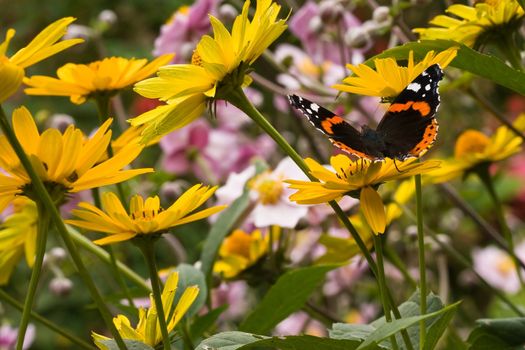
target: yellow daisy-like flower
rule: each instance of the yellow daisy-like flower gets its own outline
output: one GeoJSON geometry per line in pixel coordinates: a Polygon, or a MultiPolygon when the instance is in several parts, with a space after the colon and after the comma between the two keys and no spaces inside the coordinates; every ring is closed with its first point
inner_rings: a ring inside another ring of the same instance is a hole
{"type": "MultiPolygon", "coordinates": [[[[522,138],[518,136],[506,126],[500,126],[490,138],[479,131],[470,129],[463,132],[456,141],[454,157],[443,162],[442,167],[429,173],[427,179],[436,183],[445,182],[468,173],[479,165],[484,164],[488,164],[503,160],[521,151],[522,138]]],[[[515,128],[521,131],[525,131],[525,114],[521,114],[513,124],[515,128]]]]}
{"type": "Polygon", "coordinates": [[[34,263],[36,251],[37,227],[38,216],[36,206],[34,202],[23,197],[18,197],[13,201],[14,209],[14,213],[8,216],[3,223],[0,224],[0,285],[6,284],[20,258],[24,255],[28,266],[32,267],[34,263]]]}
{"type": "Polygon", "coordinates": [[[179,197],[170,207],[165,210],[160,206],[160,200],[158,196],[150,197],[145,200],[139,195],[133,196],[130,202],[129,215],[117,196],[111,192],[103,193],[102,198],[102,210],[87,202],[83,202],[79,204],[80,209],[73,210],[72,214],[80,220],[66,220],[67,223],[86,229],[104,233],[108,236],[93,242],[97,244],[104,245],[128,240],[137,236],[158,234],[168,231],[170,228],[205,218],[222,210],[226,206],[215,206],[193,213],[196,209],[212,196],[216,189],[199,184],[192,187],[179,197]]]}
{"type": "Polygon", "coordinates": [[[413,51],[410,51],[408,61],[408,67],[399,66],[394,58],[374,59],[375,70],[364,64],[355,65],[347,64],[347,68],[351,70],[354,74],[343,79],[343,84],[335,84],[333,88],[346,92],[364,95],[381,97],[384,99],[390,99],[397,96],[418,76],[427,68],[434,64],[439,64],[441,68],[445,68],[453,60],[457,53],[457,48],[450,48],[437,54],[433,51],[428,52],[425,57],[421,62],[414,64],[413,51]]]}
{"type": "Polygon", "coordinates": [[[453,40],[464,44],[470,47],[477,46],[484,43],[487,39],[496,38],[500,35],[509,36],[514,31],[518,29],[523,21],[525,14],[523,9],[516,0],[491,0],[493,1],[478,2],[472,7],[460,4],[455,4],[448,7],[446,12],[454,16],[440,15],[433,18],[429,23],[436,27],[426,28],[417,28],[413,30],[420,35],[420,39],[438,39],[453,40]]]}
{"type": "Polygon", "coordinates": [[[0,104],[16,92],[21,83],[25,73],[24,69],[83,41],[83,39],[71,39],[57,42],[66,32],[67,26],[75,20],[73,17],[66,17],[52,23],[43,30],[25,47],[19,50],[11,57],[7,57],[7,51],[9,44],[15,33],[15,29],[9,29],[6,34],[5,39],[0,45],[0,104]]]}
{"type": "MultiPolygon", "coordinates": [[[[33,167],[52,195],[57,204],[61,204],[66,194],[125,181],[137,175],[152,172],[152,168],[145,168],[130,170],[121,170],[138,156],[144,147],[137,140],[130,143],[108,160],[100,162],[101,157],[106,151],[111,138],[110,119],[104,123],[90,139],[86,139],[82,131],[70,125],[62,135],[57,129],[50,128],[40,134],[30,113],[24,106],[13,111],[13,125],[14,131],[33,167]]],[[[33,199],[31,180],[5,136],[0,134],[0,167],[6,173],[0,173],[0,211],[18,195],[24,195],[33,199]]]]}
{"type": "MultiPolygon", "coordinates": [[[[159,321],[154,300],[152,295],[150,295],[150,306],[147,310],[143,308],[139,308],[139,320],[137,326],[133,328],[129,319],[123,315],[116,316],[113,321],[120,335],[125,339],[139,341],[152,347],[154,347],[162,342],[162,335],[160,329],[159,321]]],[[[198,286],[190,286],[185,289],[177,304],[173,305],[176,293],[179,277],[177,272],[172,272],[168,277],[161,296],[163,309],[165,312],[168,332],[171,332],[180,321],[197,297],[199,292],[198,286]]],[[[113,339],[92,332],[92,336],[95,344],[100,350],[107,350],[112,349],[113,339]]]]}
{"type": "Polygon", "coordinates": [[[257,0],[257,7],[251,22],[248,18],[250,1],[246,1],[241,14],[235,19],[231,34],[217,18],[210,16],[214,37],[203,36],[197,46],[192,59],[192,64],[184,64],[170,65],[160,68],[157,77],[145,80],[135,85],[135,91],[148,98],[160,99],[168,104],[155,109],[130,120],[132,125],[148,124],[143,134],[144,142],[156,136],[166,134],[191,122],[201,115],[206,106],[206,102],[215,98],[221,98],[225,96],[217,96],[221,86],[226,85],[236,86],[247,85],[250,81],[249,76],[245,75],[247,69],[262,53],[286,28],[285,20],[276,20],[281,7],[270,0],[257,0]]]}
{"type": "Polygon", "coordinates": [[[34,76],[24,79],[24,83],[31,87],[25,89],[24,92],[29,95],[58,96],[69,96],[71,101],[76,104],[81,104],[91,97],[98,95],[112,96],[120,90],[148,77],[157,71],[159,67],[168,63],[173,58],[173,54],[165,54],[147,64],[147,59],[128,59],[120,57],[112,57],[86,64],[77,64],[69,63],[61,67],[57,71],[58,79],[45,76],[34,76]]]}
{"type": "Polygon", "coordinates": [[[263,235],[260,230],[256,230],[250,233],[245,232],[242,230],[235,230],[232,234],[225,239],[222,244],[219,251],[219,258],[215,263],[213,268],[214,272],[221,275],[225,278],[233,278],[257,262],[261,257],[267,253],[269,242],[269,235],[263,235]]]}
{"type": "Polygon", "coordinates": [[[305,159],[312,175],[321,181],[313,182],[293,180],[287,180],[291,188],[298,190],[289,199],[300,204],[318,204],[336,200],[346,194],[350,194],[360,198],[361,209],[368,223],[374,232],[383,233],[387,223],[384,205],[380,196],[375,189],[384,182],[405,178],[414,175],[428,172],[439,167],[440,162],[434,160],[423,162],[417,162],[413,159],[394,163],[394,160],[387,158],[382,162],[373,162],[363,159],[353,161],[345,155],[341,154],[331,157],[330,163],[335,172],[326,168],[314,160],[309,158],[305,159]]]}

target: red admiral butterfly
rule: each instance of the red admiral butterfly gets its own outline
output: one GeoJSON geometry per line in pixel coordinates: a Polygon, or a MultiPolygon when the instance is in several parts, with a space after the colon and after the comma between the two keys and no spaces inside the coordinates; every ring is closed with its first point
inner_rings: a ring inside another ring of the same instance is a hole
{"type": "Polygon", "coordinates": [[[438,125],[435,115],[440,103],[438,84],[444,75],[438,63],[428,68],[417,77],[394,99],[375,130],[363,125],[360,132],[342,118],[317,104],[296,95],[288,96],[292,106],[300,110],[316,128],[328,136],[333,145],[352,155],[375,161],[383,160],[385,157],[402,160],[423,155],[432,145],[437,137],[438,125]]]}

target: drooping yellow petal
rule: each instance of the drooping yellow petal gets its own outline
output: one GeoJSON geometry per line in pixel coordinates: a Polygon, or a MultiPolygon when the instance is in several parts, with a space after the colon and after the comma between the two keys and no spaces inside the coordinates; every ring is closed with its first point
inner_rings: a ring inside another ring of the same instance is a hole
{"type": "Polygon", "coordinates": [[[369,225],[375,233],[384,233],[386,226],[386,215],[384,206],[382,200],[380,196],[373,188],[369,187],[365,187],[361,189],[360,198],[360,203],[363,214],[369,225]]]}

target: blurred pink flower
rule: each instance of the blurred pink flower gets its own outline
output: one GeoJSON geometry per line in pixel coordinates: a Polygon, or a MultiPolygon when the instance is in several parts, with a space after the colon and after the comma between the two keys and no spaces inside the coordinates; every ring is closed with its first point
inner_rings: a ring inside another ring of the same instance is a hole
{"type": "Polygon", "coordinates": [[[183,6],[174,13],[168,22],[161,27],[159,36],[155,41],[155,47],[153,53],[156,57],[167,53],[176,53],[173,63],[185,63],[189,61],[197,43],[203,35],[209,32],[211,27],[208,14],[217,15],[217,10],[218,0],[197,0],[191,7],[183,6]]]}
{"type": "Polygon", "coordinates": [[[288,228],[294,228],[297,224],[307,213],[307,206],[297,204],[289,200],[289,197],[293,192],[283,181],[287,179],[306,179],[305,175],[289,157],[283,159],[273,171],[267,171],[257,175],[256,176],[255,165],[250,166],[240,173],[232,173],[224,186],[218,189],[215,193],[218,199],[218,204],[228,204],[232,202],[242,194],[244,188],[247,183],[250,190],[250,197],[256,204],[250,215],[247,219],[248,222],[252,222],[257,227],[266,227],[271,225],[275,225],[288,228]]]}
{"type": "MultiPolygon", "coordinates": [[[[494,287],[502,290],[508,293],[517,293],[520,289],[520,283],[514,262],[511,257],[506,252],[495,246],[489,246],[484,248],[475,248],[472,253],[473,259],[473,269],[479,274],[490,284],[494,287]]],[[[517,256],[522,260],[525,261],[525,242],[523,242],[515,248],[517,256]]]]}
{"type": "Polygon", "coordinates": [[[200,179],[218,183],[230,173],[244,169],[254,157],[266,158],[272,153],[275,147],[268,136],[264,135],[251,139],[238,132],[226,129],[214,129],[202,118],[187,126],[170,133],[160,141],[160,146],[163,152],[162,165],[167,172],[179,175],[193,173],[200,179]]]}
{"type": "Polygon", "coordinates": [[[329,272],[325,283],[323,286],[323,293],[328,297],[332,297],[342,293],[348,293],[350,288],[353,286],[367,269],[367,265],[360,255],[351,259],[351,260],[348,264],[337,269],[329,272]]]}
{"type": "MultiPolygon", "coordinates": [[[[18,334],[18,329],[14,328],[9,325],[5,324],[5,325],[0,326],[0,350],[14,350],[16,345],[18,334]]],[[[35,333],[36,333],[34,325],[29,324],[25,336],[24,335],[23,349],[28,349],[34,341],[35,337],[35,333]]]]}
{"type": "Polygon", "coordinates": [[[275,329],[274,334],[278,336],[292,335],[296,335],[305,334],[314,336],[323,337],[327,335],[327,331],[325,326],[319,322],[309,317],[306,313],[301,311],[292,314],[287,318],[278,324],[275,329]]]}
{"type": "Polygon", "coordinates": [[[247,297],[248,291],[248,287],[245,281],[234,281],[230,282],[223,282],[217,287],[213,289],[211,293],[212,307],[216,308],[225,304],[228,304],[228,308],[220,315],[220,320],[227,321],[234,321],[242,319],[248,310],[249,306],[249,298],[247,297]]]}
{"type": "MultiPolygon", "coordinates": [[[[217,102],[216,109],[217,120],[219,125],[221,129],[225,129],[233,131],[236,131],[246,124],[251,122],[250,118],[246,116],[246,114],[234,106],[222,100],[217,102]]],[[[263,97],[262,93],[257,90],[248,87],[244,89],[244,92],[247,97],[254,106],[257,107],[261,106],[263,101],[263,97]]]]}
{"type": "Polygon", "coordinates": [[[340,34],[347,32],[351,28],[361,26],[361,21],[349,11],[344,11],[341,23],[342,28],[338,29],[337,26],[333,26],[325,23],[321,19],[319,5],[311,1],[307,1],[292,17],[289,22],[289,27],[292,33],[300,39],[305,50],[315,64],[320,64],[325,61],[329,61],[341,66],[347,63],[357,64],[363,62],[363,55],[361,50],[345,50],[345,62],[342,62],[341,51],[338,43],[332,39],[337,36],[337,30],[340,30],[340,34]]]}

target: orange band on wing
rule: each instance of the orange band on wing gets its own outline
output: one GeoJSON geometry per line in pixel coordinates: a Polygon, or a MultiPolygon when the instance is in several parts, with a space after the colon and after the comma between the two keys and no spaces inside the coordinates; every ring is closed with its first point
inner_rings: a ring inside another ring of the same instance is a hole
{"type": "Polygon", "coordinates": [[[438,124],[437,120],[433,117],[432,123],[427,126],[423,135],[423,139],[411,150],[410,150],[408,154],[415,157],[419,157],[423,155],[433,144],[436,139],[438,130],[438,124]]]}
{"type": "Polygon", "coordinates": [[[339,124],[343,122],[344,121],[341,117],[337,116],[332,116],[334,117],[328,118],[326,119],[321,122],[321,126],[324,131],[325,132],[329,134],[333,134],[332,126],[336,124],[339,124]]]}
{"type": "Polygon", "coordinates": [[[394,103],[389,106],[388,111],[391,112],[400,112],[408,110],[414,103],[413,101],[408,101],[410,102],[402,103],[394,103]]]}
{"type": "Polygon", "coordinates": [[[341,142],[330,139],[333,145],[350,154],[358,157],[370,160],[377,160],[378,158],[364,153],[356,150],[352,148],[341,142]]]}
{"type": "Polygon", "coordinates": [[[419,101],[421,102],[415,102],[412,107],[414,110],[419,111],[422,117],[423,117],[427,116],[430,112],[431,110],[430,106],[427,102],[423,101],[419,101]]]}

